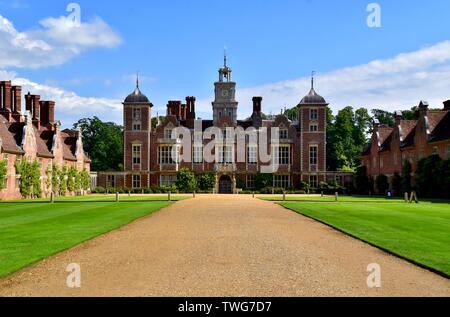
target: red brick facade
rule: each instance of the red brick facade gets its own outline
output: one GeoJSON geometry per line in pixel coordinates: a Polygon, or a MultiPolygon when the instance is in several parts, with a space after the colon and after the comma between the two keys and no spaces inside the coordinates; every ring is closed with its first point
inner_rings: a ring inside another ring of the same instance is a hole
{"type": "Polygon", "coordinates": [[[416,120],[403,120],[400,113],[396,112],[394,115],[395,119],[395,124],[393,128],[384,126],[376,125],[370,143],[363,153],[362,159],[362,163],[367,169],[368,175],[374,179],[381,174],[388,176],[391,190],[393,177],[395,173],[401,174],[403,169],[403,165],[405,161],[409,161],[412,167],[413,174],[416,171],[418,162],[422,159],[437,153],[442,159],[450,159],[450,101],[444,102],[444,109],[440,110],[429,110],[429,105],[425,102],[420,102],[416,116],[416,120]]]}
{"type": "MultiPolygon", "coordinates": [[[[290,157],[283,160],[274,173],[273,182],[274,187],[298,188],[301,181],[308,183],[317,188],[321,181],[333,181],[344,174],[326,173],[326,100],[316,93],[313,86],[308,95],[304,97],[298,106],[298,118],[292,122],[286,115],[273,116],[270,120],[262,120],[262,97],[253,97],[253,114],[247,120],[236,120],[237,101],[234,99],[235,83],[231,81],[231,69],[225,65],[220,71],[220,81],[215,83],[216,99],[213,103],[214,120],[195,121],[195,97],[186,97],[186,104],[181,101],[168,101],[165,120],[158,123],[156,129],[151,129],[152,105],[146,96],[141,93],[138,83],[134,92],[127,97],[124,103],[124,172],[114,173],[100,172],[98,178],[98,186],[110,188],[140,188],[173,184],[180,169],[187,168],[200,175],[208,173],[216,174],[216,190],[221,192],[222,181],[231,183],[231,189],[236,189],[239,179],[251,189],[254,176],[261,171],[264,165],[260,159],[256,162],[250,162],[247,152],[242,163],[237,157],[237,141],[233,146],[233,162],[206,162],[204,158],[197,160],[193,159],[196,145],[192,143],[190,160],[178,163],[167,160],[163,151],[177,147],[181,155],[187,150],[180,147],[170,134],[176,127],[184,127],[190,130],[192,137],[196,124],[203,133],[214,126],[220,129],[235,128],[247,129],[251,127],[268,129],[269,139],[272,127],[284,132],[280,139],[279,147],[287,148],[285,155],[290,157]]],[[[346,175],[341,183],[353,181],[351,175],[346,175]]],[[[210,140],[202,140],[201,145],[205,148],[210,140]]],[[[273,154],[274,150],[269,142],[267,147],[273,154]]],[[[250,145],[247,140],[246,148],[250,145]]]]}
{"type": "Polygon", "coordinates": [[[7,170],[6,188],[0,192],[0,200],[17,199],[21,198],[19,187],[20,175],[16,174],[15,164],[16,160],[38,160],[41,167],[41,176],[42,190],[44,197],[49,197],[51,189],[46,186],[48,168],[55,164],[59,166],[76,166],[78,171],[86,170],[90,172],[90,161],[83,150],[83,145],[80,131],[65,130],[61,132],[61,124],[54,119],[55,103],[52,101],[40,101],[40,96],[28,94],[25,97],[25,115],[22,114],[21,91],[21,86],[11,86],[11,81],[2,81],[0,87],[0,160],[8,161],[7,170]]]}

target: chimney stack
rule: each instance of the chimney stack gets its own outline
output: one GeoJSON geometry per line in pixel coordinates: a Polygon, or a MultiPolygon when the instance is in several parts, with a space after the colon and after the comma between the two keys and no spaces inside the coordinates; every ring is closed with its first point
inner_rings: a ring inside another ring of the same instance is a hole
{"type": "Polygon", "coordinates": [[[262,109],[262,97],[253,97],[253,113],[261,113],[262,109]]]}
{"type": "Polygon", "coordinates": [[[182,120],[186,120],[187,116],[187,106],[186,104],[182,104],[181,107],[181,118],[182,120]]]}
{"type": "Polygon", "coordinates": [[[50,124],[53,124],[55,120],[54,116],[55,102],[53,101],[40,101],[40,122],[42,126],[46,126],[50,124]]]}
{"type": "Polygon", "coordinates": [[[428,102],[424,101],[421,101],[418,107],[420,115],[421,116],[425,116],[427,114],[429,106],[428,102]]]}
{"type": "Polygon", "coordinates": [[[11,111],[11,81],[2,81],[1,83],[0,81],[1,105],[1,110],[6,111],[11,111]]]}
{"type": "Polygon", "coordinates": [[[448,100],[444,102],[444,110],[449,110],[450,112],[450,100],[448,100]]]}
{"type": "Polygon", "coordinates": [[[12,102],[11,100],[12,106],[12,115],[13,119],[17,122],[21,121],[22,112],[21,103],[22,91],[22,87],[20,86],[13,86],[12,89],[12,102]]]}
{"type": "Polygon", "coordinates": [[[196,115],[195,105],[196,99],[196,98],[192,96],[193,97],[190,97],[191,108],[190,113],[192,119],[195,119],[196,115]]]}
{"type": "Polygon", "coordinates": [[[394,113],[394,117],[395,125],[398,126],[400,125],[400,121],[403,119],[403,115],[402,111],[395,111],[394,113]]]}

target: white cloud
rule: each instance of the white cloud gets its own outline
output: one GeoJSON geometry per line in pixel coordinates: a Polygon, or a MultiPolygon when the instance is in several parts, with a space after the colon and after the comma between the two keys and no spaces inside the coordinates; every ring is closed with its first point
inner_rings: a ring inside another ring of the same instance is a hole
{"type": "MultiPolygon", "coordinates": [[[[400,54],[390,59],[378,60],[362,65],[340,69],[317,76],[315,87],[317,92],[326,98],[335,112],[346,106],[379,108],[390,111],[406,109],[418,104],[420,100],[428,100],[433,107],[441,107],[444,100],[450,99],[450,41],[446,41],[412,52],[400,54]]],[[[240,103],[239,112],[241,118],[248,117],[252,110],[251,100],[253,96],[263,96],[263,111],[267,113],[278,113],[286,105],[290,107],[297,105],[300,101],[310,90],[310,78],[305,77],[297,79],[279,82],[254,87],[238,89],[237,98],[240,103]]],[[[200,115],[205,118],[211,116],[211,97],[198,101],[198,110],[200,115]]]]}
{"type": "Polygon", "coordinates": [[[0,63],[0,68],[39,68],[49,66],[61,65],[84,51],[88,49],[99,47],[111,48],[120,45],[122,40],[120,36],[114,31],[104,21],[97,17],[90,21],[77,24],[72,21],[68,17],[50,18],[45,19],[40,22],[41,27],[32,30],[20,32],[14,27],[13,23],[6,18],[0,15],[0,63]]]}

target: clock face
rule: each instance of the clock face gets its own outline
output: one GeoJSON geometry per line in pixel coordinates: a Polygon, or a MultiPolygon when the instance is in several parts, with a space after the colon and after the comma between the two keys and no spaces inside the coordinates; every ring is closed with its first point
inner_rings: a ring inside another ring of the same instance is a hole
{"type": "Polygon", "coordinates": [[[222,97],[228,97],[229,95],[229,91],[225,89],[223,91],[222,89],[221,95],[222,93],[222,97]]]}

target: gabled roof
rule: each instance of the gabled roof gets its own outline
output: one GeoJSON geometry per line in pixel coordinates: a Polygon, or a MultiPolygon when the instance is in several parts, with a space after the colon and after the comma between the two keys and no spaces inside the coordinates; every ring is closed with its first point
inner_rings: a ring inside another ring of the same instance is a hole
{"type": "Polygon", "coordinates": [[[441,121],[446,115],[449,112],[447,111],[428,111],[427,115],[430,133],[432,133],[441,121]]]}
{"type": "Polygon", "coordinates": [[[41,157],[52,158],[54,157],[51,151],[52,150],[53,138],[55,132],[49,129],[45,128],[41,128],[40,130],[35,129],[36,136],[37,150],[37,155],[41,157]]]}
{"type": "Polygon", "coordinates": [[[64,160],[77,161],[77,159],[75,155],[76,151],[76,149],[77,137],[71,132],[74,132],[69,130],[65,130],[61,132],[62,145],[63,149],[63,156],[64,160]]]}
{"type": "Polygon", "coordinates": [[[17,144],[21,144],[23,131],[23,124],[17,123],[10,123],[0,122],[0,137],[2,145],[2,151],[7,153],[20,154],[24,154],[23,149],[17,144]]]}
{"type": "Polygon", "coordinates": [[[439,122],[434,129],[430,138],[430,142],[436,142],[446,140],[450,140],[450,111],[447,111],[446,115],[439,122]]]}

